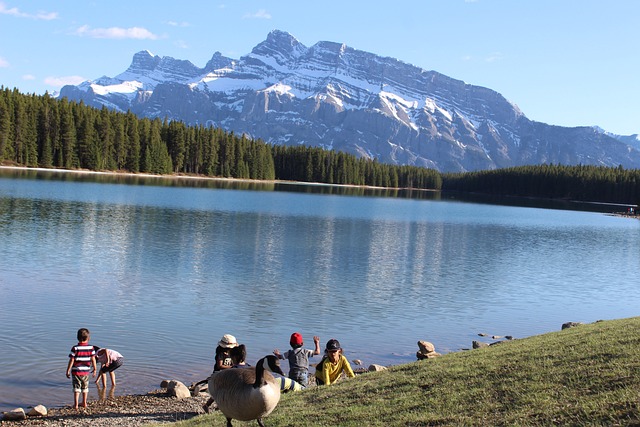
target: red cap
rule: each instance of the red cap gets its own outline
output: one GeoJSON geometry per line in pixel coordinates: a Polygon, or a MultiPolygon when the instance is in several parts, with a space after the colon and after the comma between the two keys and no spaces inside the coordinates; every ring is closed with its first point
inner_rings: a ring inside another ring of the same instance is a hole
{"type": "Polygon", "coordinates": [[[301,334],[297,332],[296,332],[291,335],[290,342],[291,345],[296,345],[301,346],[303,343],[303,339],[301,334]]]}

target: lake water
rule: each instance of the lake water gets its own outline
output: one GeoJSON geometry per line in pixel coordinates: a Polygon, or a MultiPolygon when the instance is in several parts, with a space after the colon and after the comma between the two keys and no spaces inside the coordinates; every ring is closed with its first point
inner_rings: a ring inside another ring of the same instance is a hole
{"type": "MultiPolygon", "coordinates": [[[[0,411],[37,404],[60,406],[72,403],[72,391],[65,372],[70,347],[75,344],[77,328],[90,328],[92,344],[119,350],[127,361],[117,372],[116,394],[143,393],[158,388],[161,379],[177,379],[188,385],[210,375],[216,342],[228,332],[247,345],[249,364],[276,348],[286,351],[291,332],[302,332],[307,347],[312,347],[312,335],[320,335],[323,346],[330,337],[339,339],[348,358],[386,365],[414,361],[418,340],[430,340],[441,354],[466,348],[482,333],[523,337],[559,330],[563,322],[633,317],[640,314],[640,294],[636,289],[640,270],[640,221],[591,212],[441,200],[438,193],[403,194],[358,190],[355,197],[345,188],[150,178],[135,178],[0,170],[0,411]]],[[[95,387],[91,388],[90,400],[99,397],[95,387]]]]}

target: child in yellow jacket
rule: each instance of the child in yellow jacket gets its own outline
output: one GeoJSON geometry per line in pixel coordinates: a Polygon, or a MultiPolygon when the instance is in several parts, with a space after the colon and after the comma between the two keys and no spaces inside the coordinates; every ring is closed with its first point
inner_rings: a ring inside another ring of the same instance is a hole
{"type": "Polygon", "coordinates": [[[342,353],[342,349],[338,340],[332,339],[327,342],[326,346],[325,355],[321,361],[316,367],[315,377],[317,385],[329,385],[335,383],[343,373],[350,378],[356,377],[347,359],[342,353]]]}

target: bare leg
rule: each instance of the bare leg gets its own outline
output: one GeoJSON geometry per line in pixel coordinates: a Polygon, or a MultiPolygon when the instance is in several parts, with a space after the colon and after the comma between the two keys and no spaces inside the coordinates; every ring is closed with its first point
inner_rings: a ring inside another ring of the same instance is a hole
{"type": "Polygon", "coordinates": [[[105,373],[99,373],[95,382],[97,384],[99,384],[100,380],[102,382],[102,386],[103,388],[106,387],[106,382],[107,382],[105,373]]]}
{"type": "Polygon", "coordinates": [[[87,406],[88,391],[82,393],[82,407],[86,408],[87,406]]]}
{"type": "MultiPolygon", "coordinates": [[[[109,372],[111,381],[113,387],[115,387],[116,384],[115,373],[116,372],[113,371],[109,372]]],[[[105,379],[105,384],[106,382],[106,378],[105,379]]],[[[106,377],[106,373],[105,376],[106,377]]]]}
{"type": "Polygon", "coordinates": [[[77,410],[79,405],[79,397],[80,393],[78,392],[74,392],[74,409],[77,410]]]}

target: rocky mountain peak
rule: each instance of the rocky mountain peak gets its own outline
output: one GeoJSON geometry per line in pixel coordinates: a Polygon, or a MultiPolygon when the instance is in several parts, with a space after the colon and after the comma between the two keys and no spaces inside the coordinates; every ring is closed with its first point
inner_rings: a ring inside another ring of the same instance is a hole
{"type": "Polygon", "coordinates": [[[343,151],[382,162],[430,167],[447,173],[545,163],[570,164],[591,164],[640,168],[640,154],[636,138],[613,137],[589,127],[567,128],[530,121],[517,106],[492,89],[472,85],[431,70],[426,70],[397,59],[355,49],[342,43],[320,41],[308,48],[287,32],[274,30],[248,54],[235,60],[216,52],[202,70],[188,61],[156,56],[147,51],[136,52],[130,67],[122,74],[63,88],[59,94],[99,108],[105,106],[123,111],[130,110],[141,117],[157,117],[216,127],[276,144],[302,144],[343,151]]]}
{"type": "Polygon", "coordinates": [[[144,50],[134,54],[131,65],[129,67],[125,72],[132,74],[145,74],[152,71],[157,67],[161,60],[161,58],[152,54],[149,50],[144,50]]]}
{"type": "Polygon", "coordinates": [[[282,65],[296,59],[305,53],[307,48],[294,37],[286,32],[278,30],[273,30],[268,34],[267,39],[256,46],[251,52],[251,56],[258,57],[270,57],[275,59],[278,63],[282,65]]]}
{"type": "Polygon", "coordinates": [[[223,68],[230,67],[234,63],[233,59],[224,56],[217,50],[212,57],[207,63],[204,68],[204,71],[208,73],[209,72],[223,68]]]}
{"type": "Polygon", "coordinates": [[[162,57],[154,55],[147,50],[135,53],[132,62],[128,69],[116,77],[117,80],[124,81],[136,81],[143,84],[142,89],[147,90],[153,90],[156,85],[166,81],[186,83],[202,74],[202,70],[187,60],[178,60],[168,56],[162,57]]]}

